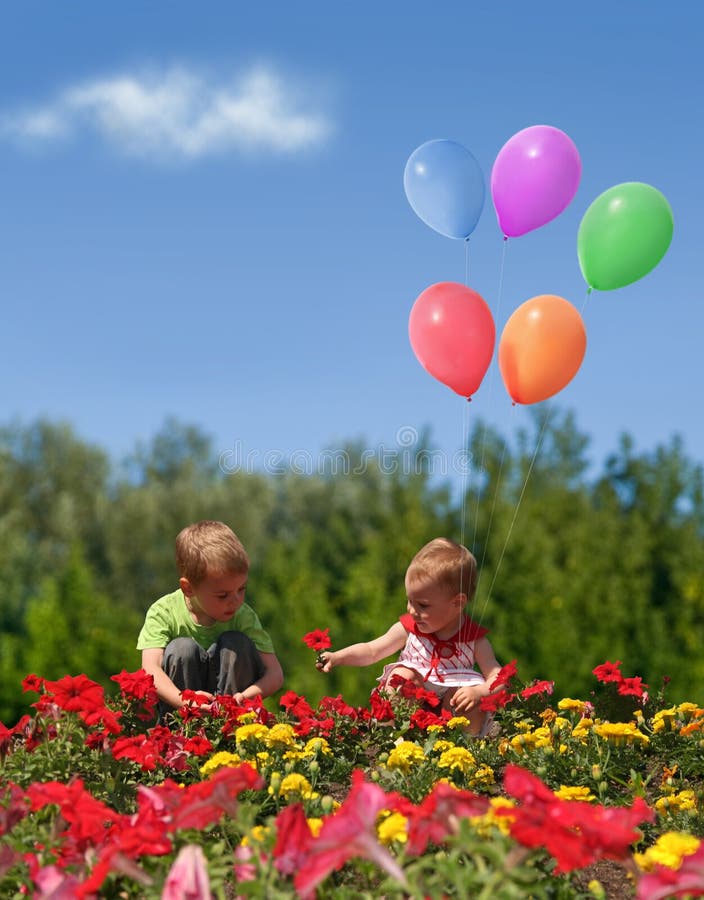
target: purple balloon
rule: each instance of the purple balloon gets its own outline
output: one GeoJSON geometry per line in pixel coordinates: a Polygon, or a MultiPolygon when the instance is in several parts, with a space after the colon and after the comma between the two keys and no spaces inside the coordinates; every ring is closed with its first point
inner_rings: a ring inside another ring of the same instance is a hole
{"type": "Polygon", "coordinates": [[[506,237],[517,237],[544,225],[556,217],[569,205],[577,190],[581,175],[581,161],[576,146],[567,134],[552,126],[536,125],[518,132],[506,142],[499,152],[493,166],[491,176],[491,192],[500,228],[506,237]]]}

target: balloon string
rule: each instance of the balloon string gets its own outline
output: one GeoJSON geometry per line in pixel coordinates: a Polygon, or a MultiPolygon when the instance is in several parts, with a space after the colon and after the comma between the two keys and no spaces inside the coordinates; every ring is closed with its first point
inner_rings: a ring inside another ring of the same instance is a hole
{"type": "MultiPolygon", "coordinates": [[[[508,441],[504,439],[502,451],[497,474],[493,498],[487,525],[486,535],[483,546],[481,560],[478,567],[477,585],[475,593],[474,603],[477,604],[479,587],[484,569],[485,562],[490,534],[497,502],[508,441]]],[[[479,625],[483,616],[486,611],[487,601],[485,601],[478,616],[472,615],[472,617],[479,625]]]]}
{"type": "MultiPolygon", "coordinates": [[[[502,251],[500,265],[497,298],[496,313],[495,318],[497,318],[501,308],[506,255],[506,248],[508,242],[505,238],[502,242],[502,251]]],[[[487,424],[483,421],[480,443],[481,450],[478,471],[480,476],[484,469],[486,450],[487,424]]],[[[475,499],[474,522],[474,529],[472,545],[473,553],[477,542],[480,500],[480,489],[478,485],[475,499]]],[[[495,368],[492,366],[490,370],[487,388],[487,409],[492,409],[495,368]]],[[[489,532],[486,533],[484,545],[485,547],[489,538],[489,532]]],[[[497,482],[496,491],[498,492],[499,486],[497,482]]]]}
{"type": "MultiPolygon", "coordinates": [[[[461,454],[460,458],[462,467],[461,486],[461,505],[460,528],[460,545],[464,546],[465,538],[466,500],[468,491],[467,488],[467,480],[469,464],[469,453],[467,445],[468,437],[469,402],[465,402],[463,417],[461,454]]],[[[463,576],[463,564],[461,564],[460,573],[460,592],[462,592],[463,576]]]]}
{"type": "Polygon", "coordinates": [[[589,287],[588,287],[584,298],[582,304],[581,310],[581,314],[583,315],[588,301],[592,291],[593,290],[589,287]]]}
{"type": "Polygon", "coordinates": [[[470,240],[468,236],[464,241],[465,247],[465,286],[469,286],[470,266],[470,257],[469,248],[470,240]]]}
{"type": "Polygon", "coordinates": [[[533,454],[514,512],[494,573],[488,592],[483,605],[482,614],[488,605],[491,598],[492,592],[508,545],[528,483],[531,474],[551,415],[553,406],[552,407],[552,400],[548,407],[536,444],[533,454]]]}

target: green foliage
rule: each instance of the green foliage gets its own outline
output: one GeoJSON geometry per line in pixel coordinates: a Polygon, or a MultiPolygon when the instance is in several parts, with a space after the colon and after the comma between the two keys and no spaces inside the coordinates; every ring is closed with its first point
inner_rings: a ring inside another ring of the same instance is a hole
{"type": "Polygon", "coordinates": [[[139,667],[135,639],[148,604],[175,586],[174,538],[183,525],[201,518],[224,519],[240,535],[251,556],[250,599],[273,638],[286,672],[286,687],[311,698],[340,693],[351,703],[363,703],[379,672],[337,667],[328,677],[314,669],[314,655],[300,640],[309,629],[329,627],[334,646],[371,639],[385,631],[405,608],[403,576],[410,558],[425,541],[440,534],[466,541],[480,562],[479,588],[470,612],[488,628],[500,661],[516,658],[527,677],[552,678],[563,693],[575,695],[588,691],[590,669],[606,659],[620,659],[656,691],[663,677],[670,676],[672,695],[704,700],[704,659],[698,647],[704,626],[704,479],[701,466],[687,459],[677,438],[649,453],[636,454],[627,435],[599,474],[588,479],[587,438],[578,431],[572,414],[538,411],[512,443],[478,421],[468,439],[473,469],[463,481],[464,497],[432,473],[436,454],[427,438],[378,460],[357,443],[332,452],[319,473],[271,475],[242,471],[198,429],[169,419],[151,442],[140,446],[120,465],[111,462],[105,452],[82,441],[67,424],[42,421],[0,428],[0,719],[11,723],[21,712],[20,680],[30,671],[49,677],[70,668],[103,682],[110,672],[139,667]]]}

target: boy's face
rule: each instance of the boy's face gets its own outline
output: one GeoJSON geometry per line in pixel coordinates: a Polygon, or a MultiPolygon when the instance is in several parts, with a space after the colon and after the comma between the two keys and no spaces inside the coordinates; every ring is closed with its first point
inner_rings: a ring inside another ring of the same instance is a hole
{"type": "Polygon", "coordinates": [[[187,578],[180,578],[180,586],[190,603],[193,612],[199,624],[207,625],[230,620],[240,608],[244,602],[248,576],[248,572],[208,576],[196,585],[192,585],[187,578]]]}
{"type": "Polygon", "coordinates": [[[432,582],[410,582],[407,577],[406,582],[407,606],[408,612],[413,618],[419,630],[424,633],[439,633],[439,638],[449,638],[456,631],[460,614],[465,603],[465,595],[460,593],[454,593],[446,587],[432,582]]]}

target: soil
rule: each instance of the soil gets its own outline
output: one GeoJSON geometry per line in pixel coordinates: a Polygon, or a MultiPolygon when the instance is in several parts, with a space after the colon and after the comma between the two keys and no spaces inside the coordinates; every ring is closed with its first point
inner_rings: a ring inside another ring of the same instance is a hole
{"type": "Polygon", "coordinates": [[[601,860],[596,863],[580,871],[573,876],[573,881],[580,890],[587,891],[589,882],[596,879],[604,889],[606,900],[624,900],[624,898],[632,898],[636,895],[633,881],[629,877],[624,867],[617,863],[609,860],[601,860]]]}

